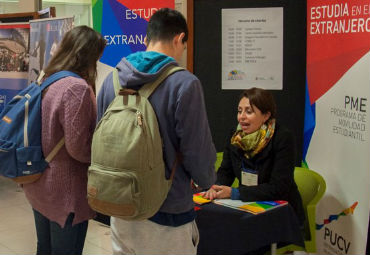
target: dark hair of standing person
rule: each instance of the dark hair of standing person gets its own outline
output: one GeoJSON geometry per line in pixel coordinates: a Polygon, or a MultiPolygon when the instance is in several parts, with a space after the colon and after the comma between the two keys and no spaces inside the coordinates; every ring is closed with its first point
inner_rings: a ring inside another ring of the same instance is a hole
{"type": "Polygon", "coordinates": [[[173,9],[167,8],[162,8],[155,12],[150,19],[148,23],[146,35],[147,43],[161,41],[168,41],[172,40],[174,36],[184,32],[185,34],[182,42],[185,43],[188,39],[188,28],[184,16],[178,11],[173,9]]]}

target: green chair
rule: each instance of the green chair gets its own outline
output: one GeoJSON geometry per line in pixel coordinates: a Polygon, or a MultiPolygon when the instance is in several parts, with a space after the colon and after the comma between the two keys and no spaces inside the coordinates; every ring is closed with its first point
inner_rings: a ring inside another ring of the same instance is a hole
{"type": "Polygon", "coordinates": [[[217,156],[215,164],[215,170],[217,171],[221,164],[223,157],[223,152],[219,152],[216,154],[217,156]]]}
{"type": "MultiPolygon", "coordinates": [[[[217,154],[217,158],[215,164],[215,170],[217,171],[219,168],[221,164],[223,157],[223,152],[218,152],[217,154]]],[[[231,187],[236,188],[239,186],[239,182],[237,178],[236,177],[232,185],[231,186],[231,187]]]]}
{"type": "Polygon", "coordinates": [[[305,232],[305,242],[304,240],[305,247],[302,247],[294,245],[290,245],[279,248],[276,250],[276,254],[283,254],[290,251],[304,251],[308,253],[316,253],[316,206],[325,193],[326,187],[326,183],[322,176],[315,172],[306,168],[296,167],[294,173],[294,178],[297,185],[302,199],[306,219],[304,228],[305,232]]]}

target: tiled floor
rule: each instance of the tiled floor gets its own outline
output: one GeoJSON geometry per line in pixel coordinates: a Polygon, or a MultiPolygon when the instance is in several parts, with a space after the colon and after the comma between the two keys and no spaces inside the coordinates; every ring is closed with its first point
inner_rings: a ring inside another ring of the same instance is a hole
{"type": "MultiPolygon", "coordinates": [[[[36,254],[36,236],[32,210],[21,188],[20,188],[12,181],[4,178],[0,176],[0,255],[5,255],[18,254],[27,255],[36,254]]],[[[87,234],[83,254],[88,255],[98,255],[112,254],[110,238],[110,229],[105,225],[93,220],[90,220],[87,234]]]]}

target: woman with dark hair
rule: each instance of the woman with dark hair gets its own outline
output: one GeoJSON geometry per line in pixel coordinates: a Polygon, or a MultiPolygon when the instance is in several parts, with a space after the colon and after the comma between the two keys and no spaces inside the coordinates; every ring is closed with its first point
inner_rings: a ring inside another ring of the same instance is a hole
{"type": "Polygon", "coordinates": [[[94,94],[97,62],[103,52],[106,42],[100,34],[87,26],[78,26],[66,33],[60,45],[44,71],[46,77],[64,69],[78,74],[81,78],[69,77],[62,78],[49,86],[42,100],[42,147],[44,155],[48,155],[61,138],[65,137],[65,143],[51,162],[39,180],[23,186],[25,194],[33,209],[37,235],[37,254],[74,254],[82,254],[89,219],[95,215],[89,206],[86,198],[87,172],[90,160],[90,151],[92,136],[96,121],[96,103],[94,94]]]}
{"type": "Polygon", "coordinates": [[[230,136],[223,154],[223,159],[220,167],[217,172],[217,185],[213,185],[204,195],[208,199],[224,198],[239,199],[243,201],[261,201],[286,200],[294,209],[301,223],[303,223],[304,215],[301,198],[296,184],[294,178],[295,156],[296,154],[294,137],[290,131],[276,123],[276,105],[273,96],[269,91],[258,88],[252,88],[245,91],[241,94],[238,109],[237,119],[239,124],[236,129],[230,136]],[[239,181],[239,188],[234,188],[230,187],[236,177],[239,181]]]}

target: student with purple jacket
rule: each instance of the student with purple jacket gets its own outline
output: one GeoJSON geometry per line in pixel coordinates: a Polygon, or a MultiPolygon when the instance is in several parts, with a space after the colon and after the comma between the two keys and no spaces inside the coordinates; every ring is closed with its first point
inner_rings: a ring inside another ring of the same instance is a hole
{"type": "Polygon", "coordinates": [[[95,81],[97,73],[96,69],[97,61],[101,56],[106,44],[104,38],[97,32],[86,26],[79,26],[66,33],[60,45],[44,71],[46,77],[63,70],[71,71],[77,74],[82,78],[68,77],[62,78],[49,86],[42,100],[42,151],[47,156],[61,138],[65,137],[65,144],[53,159],[39,180],[23,186],[25,194],[33,209],[37,236],[37,254],[55,254],[71,255],[82,254],[89,219],[93,218],[95,214],[89,207],[86,196],[87,172],[90,160],[90,152],[92,137],[96,121],[95,81]]]}

